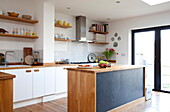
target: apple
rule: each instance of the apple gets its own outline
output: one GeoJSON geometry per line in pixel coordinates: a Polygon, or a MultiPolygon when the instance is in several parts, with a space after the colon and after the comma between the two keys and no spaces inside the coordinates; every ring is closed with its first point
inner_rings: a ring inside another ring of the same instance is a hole
{"type": "Polygon", "coordinates": [[[104,68],[108,67],[107,66],[107,64],[103,63],[99,64],[99,67],[104,68]]]}

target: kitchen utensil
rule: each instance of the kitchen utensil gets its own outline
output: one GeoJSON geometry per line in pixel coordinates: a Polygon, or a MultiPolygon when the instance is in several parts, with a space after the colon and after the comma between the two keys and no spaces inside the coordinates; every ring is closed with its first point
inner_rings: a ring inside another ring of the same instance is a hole
{"type": "Polygon", "coordinates": [[[32,17],[33,16],[27,15],[22,15],[22,18],[25,19],[29,19],[29,21],[32,17]]]}
{"type": "Polygon", "coordinates": [[[27,55],[25,58],[25,63],[29,65],[32,65],[33,63],[33,56],[31,55],[27,55]]]}
{"type": "Polygon", "coordinates": [[[0,28],[0,33],[4,33],[2,34],[6,33],[10,33],[9,32],[2,28],[0,28]]]}
{"type": "Polygon", "coordinates": [[[31,36],[36,36],[36,32],[32,32],[31,36]]]}
{"type": "Polygon", "coordinates": [[[70,60],[68,59],[65,60],[67,64],[70,64],[70,60]]]}
{"type": "Polygon", "coordinates": [[[91,62],[95,62],[95,61],[97,58],[95,54],[94,53],[90,53],[87,58],[88,58],[88,61],[91,62]]]}
{"type": "Polygon", "coordinates": [[[60,34],[56,33],[55,34],[55,38],[60,38],[60,34]]]}
{"type": "Polygon", "coordinates": [[[9,16],[16,17],[20,16],[19,15],[18,13],[12,12],[7,12],[9,16]]]}
{"type": "Polygon", "coordinates": [[[3,65],[1,64],[5,61],[4,58],[4,54],[2,53],[0,53],[0,65],[3,65]]]}
{"type": "Polygon", "coordinates": [[[4,11],[2,10],[0,10],[0,14],[3,15],[4,11]]]}
{"type": "Polygon", "coordinates": [[[33,57],[33,64],[36,65],[39,63],[39,57],[40,59],[39,52],[37,51],[35,51],[33,57]]]}

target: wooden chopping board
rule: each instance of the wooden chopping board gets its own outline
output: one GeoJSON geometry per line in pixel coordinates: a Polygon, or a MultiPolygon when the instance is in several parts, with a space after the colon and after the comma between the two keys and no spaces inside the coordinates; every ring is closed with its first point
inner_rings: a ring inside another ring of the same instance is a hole
{"type": "Polygon", "coordinates": [[[26,64],[25,59],[25,58],[27,55],[31,55],[32,57],[32,48],[30,47],[24,47],[23,49],[24,53],[23,51],[24,55],[24,64],[26,64]]]}

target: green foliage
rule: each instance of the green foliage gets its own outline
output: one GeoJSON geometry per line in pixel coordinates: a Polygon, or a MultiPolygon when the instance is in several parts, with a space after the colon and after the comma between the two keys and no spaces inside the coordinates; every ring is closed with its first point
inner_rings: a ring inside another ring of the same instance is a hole
{"type": "Polygon", "coordinates": [[[104,54],[107,60],[109,60],[111,56],[115,53],[115,50],[112,48],[108,49],[110,48],[105,48],[107,49],[103,52],[101,53],[104,54]]]}

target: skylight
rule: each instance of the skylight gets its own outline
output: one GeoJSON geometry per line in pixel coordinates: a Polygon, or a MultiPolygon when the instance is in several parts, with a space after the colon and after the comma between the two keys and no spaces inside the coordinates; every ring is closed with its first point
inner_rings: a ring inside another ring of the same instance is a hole
{"type": "Polygon", "coordinates": [[[152,6],[153,5],[161,4],[162,3],[169,2],[170,0],[141,0],[144,2],[152,6]]]}

